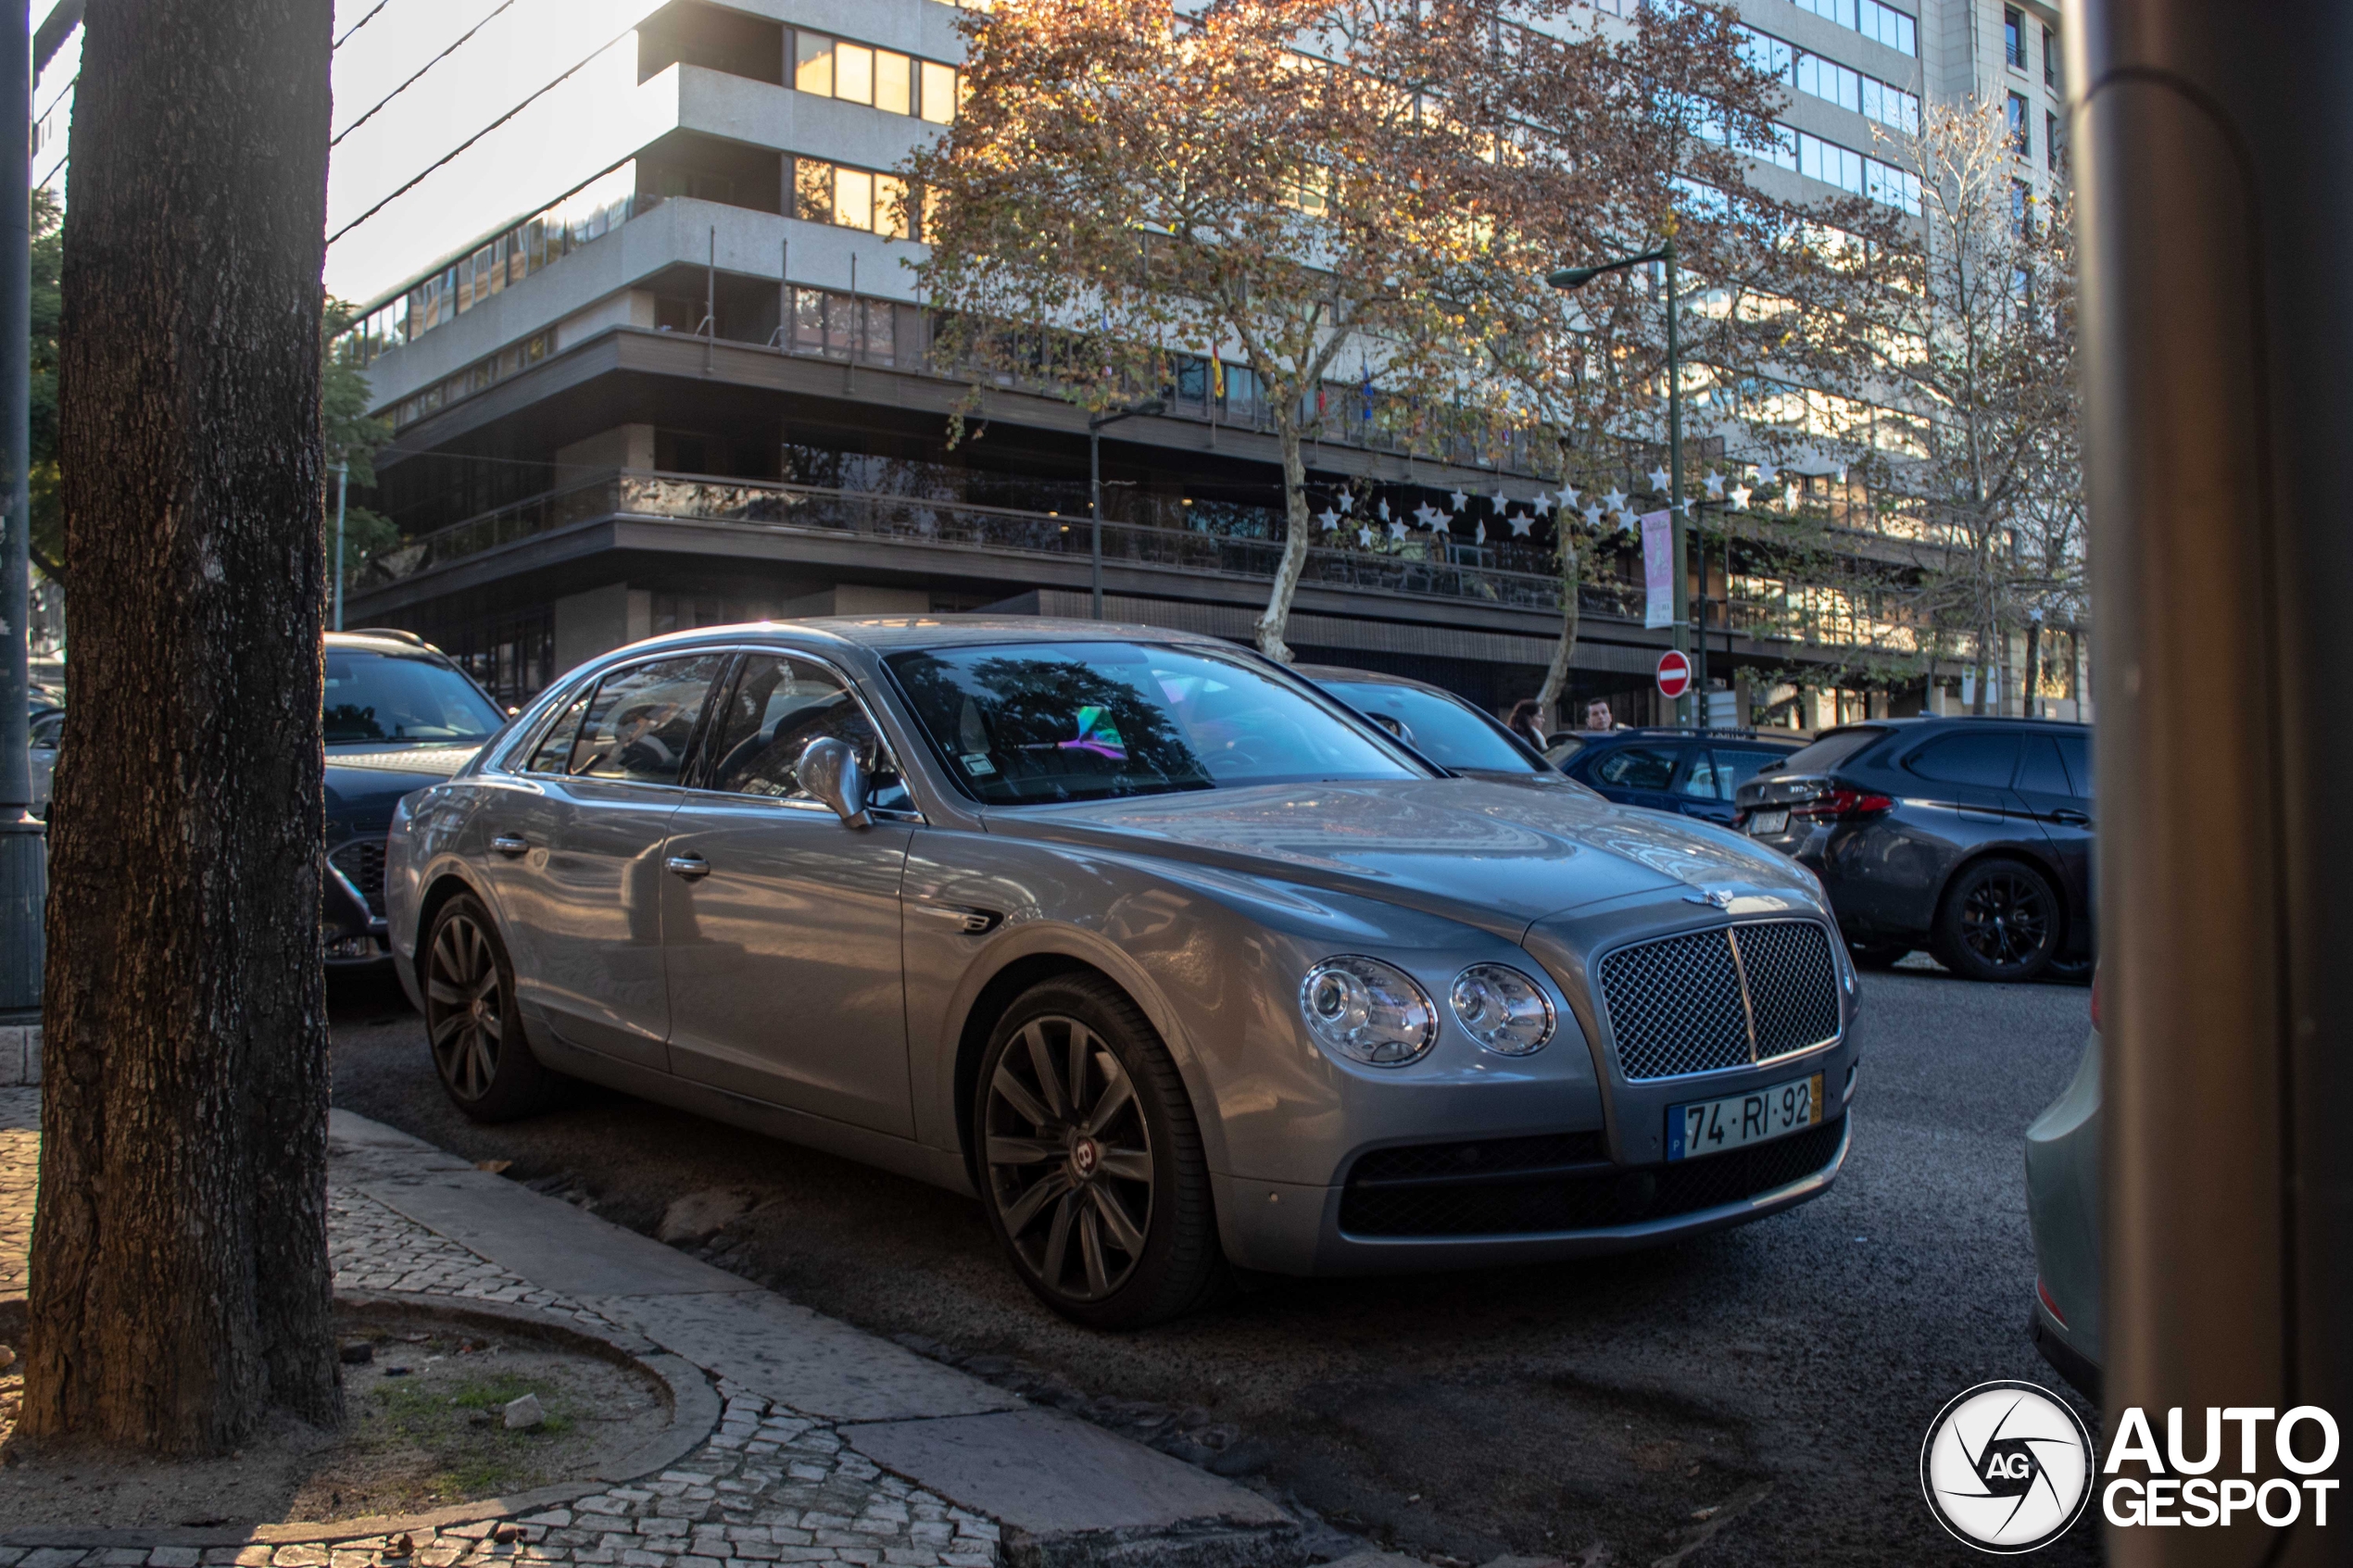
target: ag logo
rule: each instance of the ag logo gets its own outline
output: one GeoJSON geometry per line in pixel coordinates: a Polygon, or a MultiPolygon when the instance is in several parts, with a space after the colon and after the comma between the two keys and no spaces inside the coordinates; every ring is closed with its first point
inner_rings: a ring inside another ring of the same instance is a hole
{"type": "Polygon", "coordinates": [[[2045,1389],[2025,1382],[1999,1381],[1979,1385],[1952,1399],[1931,1423],[1920,1455],[1922,1490],[1934,1517],[1956,1537],[1982,1550],[2009,1555],[2035,1550],[2062,1536],[2081,1517],[2092,1497],[2095,1458],[2089,1433],[2070,1408],[2045,1389]]]}

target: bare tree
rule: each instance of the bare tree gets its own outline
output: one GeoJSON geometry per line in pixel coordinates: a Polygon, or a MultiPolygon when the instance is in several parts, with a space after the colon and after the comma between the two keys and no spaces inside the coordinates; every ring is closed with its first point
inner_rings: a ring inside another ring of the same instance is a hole
{"type": "Polygon", "coordinates": [[[330,0],[116,0],[89,8],[71,135],[71,193],[65,228],[60,408],[65,565],[77,592],[66,727],[52,819],[42,1144],[22,1432],[77,1435],[178,1453],[232,1449],[275,1407],[321,1424],[340,1416],[325,1242],[326,1022],[317,922],[322,832],[321,333],[331,16],[330,0]]]}

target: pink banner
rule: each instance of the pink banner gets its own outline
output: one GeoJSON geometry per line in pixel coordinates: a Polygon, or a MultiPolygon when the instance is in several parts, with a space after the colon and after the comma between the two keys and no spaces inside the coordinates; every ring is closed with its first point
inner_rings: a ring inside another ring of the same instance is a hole
{"type": "Polygon", "coordinates": [[[1664,509],[1639,517],[1643,545],[1646,596],[1645,628],[1671,627],[1674,623],[1673,554],[1670,511],[1664,509]]]}

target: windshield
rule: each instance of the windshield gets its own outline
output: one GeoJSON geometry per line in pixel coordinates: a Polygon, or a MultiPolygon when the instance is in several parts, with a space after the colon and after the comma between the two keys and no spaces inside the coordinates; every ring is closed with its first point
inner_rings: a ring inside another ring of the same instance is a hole
{"type": "Polygon", "coordinates": [[[1372,738],[1270,672],[1199,649],[1104,642],[945,647],[894,655],[887,661],[948,768],[971,794],[991,805],[1069,801],[1287,782],[1413,778],[1419,774],[1372,738]]]}
{"type": "Polygon", "coordinates": [[[326,744],[394,743],[481,743],[505,723],[505,716],[459,671],[428,658],[331,648],[326,651],[323,709],[326,744]]]}
{"type": "Polygon", "coordinates": [[[1468,705],[1440,693],[1389,683],[1325,681],[1319,684],[1342,702],[1396,734],[1421,755],[1451,770],[1538,773],[1549,771],[1511,739],[1507,732],[1468,705]]]}

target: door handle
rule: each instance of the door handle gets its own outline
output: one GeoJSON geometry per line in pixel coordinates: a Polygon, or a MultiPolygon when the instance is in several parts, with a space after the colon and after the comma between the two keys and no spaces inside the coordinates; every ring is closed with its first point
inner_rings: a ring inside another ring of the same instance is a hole
{"type": "Polygon", "coordinates": [[[2092,820],[2088,813],[2070,809],[2062,809],[2048,813],[2048,820],[2055,823],[2069,825],[2088,825],[2092,820]]]}
{"type": "Polygon", "coordinates": [[[502,834],[492,839],[492,847],[499,853],[511,857],[522,855],[531,847],[526,838],[511,834],[502,834]]]}
{"type": "Polygon", "coordinates": [[[688,854],[668,857],[664,862],[666,870],[687,880],[695,880],[709,874],[711,869],[706,859],[698,854],[688,854]]]}

